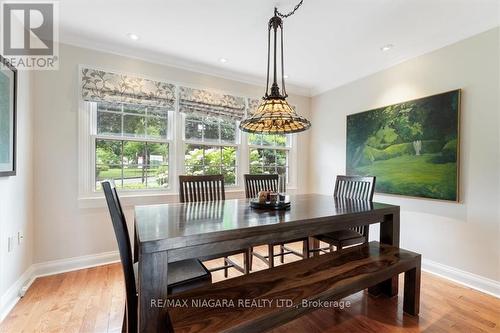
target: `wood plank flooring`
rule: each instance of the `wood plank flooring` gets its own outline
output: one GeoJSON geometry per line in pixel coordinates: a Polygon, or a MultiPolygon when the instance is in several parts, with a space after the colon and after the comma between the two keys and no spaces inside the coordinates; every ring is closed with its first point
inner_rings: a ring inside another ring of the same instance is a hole
{"type": "MultiPolygon", "coordinates": [[[[351,307],[342,309],[320,309],[273,330],[272,333],[297,332],[313,333],[318,332],[427,332],[500,332],[500,299],[473,290],[424,272],[422,276],[421,312],[418,318],[402,314],[402,297],[389,299],[384,297],[374,298],[362,291],[343,300],[350,301],[351,307]]],[[[26,294],[0,325],[0,332],[5,333],[40,332],[60,332],[69,333],[76,332],[91,333],[120,332],[124,305],[124,291],[122,271],[119,264],[112,264],[40,278],[35,281],[26,294]]],[[[266,269],[266,266],[258,259],[254,258],[254,270],[266,269]]],[[[222,271],[213,273],[214,282],[224,279],[222,271]]],[[[300,258],[288,254],[285,261],[290,262],[300,258]]],[[[215,260],[206,263],[208,267],[218,265],[220,261],[215,260]]],[[[257,251],[265,255],[266,247],[258,247],[257,251]]],[[[232,269],[230,277],[238,276],[240,273],[232,269]]],[[[235,260],[242,261],[242,257],[234,256],[235,260]]],[[[298,250],[301,244],[295,244],[298,250]]],[[[276,264],[280,264],[277,257],[276,264]]]]}

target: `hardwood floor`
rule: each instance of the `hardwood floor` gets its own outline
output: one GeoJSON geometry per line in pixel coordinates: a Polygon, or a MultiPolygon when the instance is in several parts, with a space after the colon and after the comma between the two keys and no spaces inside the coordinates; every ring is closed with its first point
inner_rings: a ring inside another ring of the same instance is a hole
{"type": "MultiPolygon", "coordinates": [[[[363,292],[358,293],[344,299],[345,303],[350,302],[350,307],[342,309],[320,309],[273,330],[272,333],[297,332],[430,332],[500,332],[500,299],[481,293],[427,273],[423,272],[421,293],[421,309],[419,318],[404,315],[402,311],[402,297],[389,299],[384,297],[374,298],[363,292]]],[[[120,332],[124,305],[124,291],[122,271],[118,263],[40,278],[36,280],[25,295],[7,317],[0,326],[0,332],[4,333],[38,332],[103,332],[120,332]]],[[[258,259],[254,258],[254,269],[259,270],[267,267],[258,259]]],[[[219,281],[224,278],[221,270],[213,274],[214,281],[219,281]]],[[[288,255],[285,262],[299,260],[296,256],[288,255]]],[[[218,265],[219,261],[206,262],[207,266],[218,265]]],[[[241,274],[232,269],[231,278],[241,274]]],[[[265,254],[265,247],[260,247],[256,250],[265,254]]],[[[242,258],[235,256],[236,260],[242,262],[242,258]]],[[[297,243],[297,249],[302,245],[297,243]]],[[[280,264],[277,257],[276,264],[280,264]]]]}

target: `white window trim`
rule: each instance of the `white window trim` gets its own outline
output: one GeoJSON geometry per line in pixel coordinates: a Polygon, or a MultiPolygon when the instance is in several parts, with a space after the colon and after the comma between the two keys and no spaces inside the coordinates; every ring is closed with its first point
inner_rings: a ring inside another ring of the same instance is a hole
{"type": "MultiPolygon", "coordinates": [[[[191,139],[187,140],[185,134],[186,115],[179,112],[180,116],[180,125],[182,133],[182,143],[183,141],[182,150],[183,153],[185,149],[185,146],[190,144],[193,145],[205,146],[220,147],[232,147],[236,148],[236,166],[235,164],[236,179],[235,180],[236,184],[230,185],[225,184],[225,188],[234,189],[238,189],[238,190],[243,188],[241,181],[242,177],[240,177],[241,169],[241,162],[242,132],[238,128],[238,122],[236,122],[235,142],[232,143],[228,142],[224,142],[220,140],[221,127],[219,121],[219,142],[215,141],[207,141],[195,140],[191,139]]],[[[185,165],[184,160],[182,157],[183,171],[185,174],[185,165]]]]}
{"type": "MultiPolygon", "coordinates": [[[[96,154],[95,143],[97,139],[114,140],[120,141],[135,140],[143,142],[160,143],[164,143],[169,144],[168,164],[169,174],[169,181],[171,176],[171,170],[175,169],[173,156],[176,152],[174,141],[175,125],[175,112],[172,112],[168,117],[167,139],[132,138],[119,136],[107,135],[98,135],[95,127],[97,110],[96,109],[97,103],[94,103],[81,101],[81,107],[79,113],[79,195],[79,199],[99,197],[103,197],[101,191],[96,190],[95,184],[96,174],[95,175],[96,154]]],[[[125,189],[119,191],[126,196],[139,196],[173,194],[175,191],[170,180],[168,186],[162,189],[129,190],[125,189]]]]}
{"type": "MultiPolygon", "coordinates": [[[[292,174],[292,161],[296,162],[296,154],[291,154],[294,150],[295,144],[294,140],[296,136],[290,135],[287,140],[288,145],[284,146],[270,145],[265,145],[247,144],[248,150],[247,156],[248,158],[250,149],[260,149],[279,150],[283,150],[288,152],[288,161],[287,165],[288,171],[288,183],[286,184],[286,188],[295,188],[294,184],[296,184],[294,176],[296,174],[292,174]]],[[[248,165],[248,169],[250,166],[250,161],[247,161],[248,165]]]]}
{"type": "MultiPolygon", "coordinates": [[[[169,133],[168,138],[165,142],[169,143],[169,184],[167,188],[163,189],[131,190],[120,190],[122,202],[126,207],[141,204],[148,204],[174,202],[178,201],[178,176],[185,173],[184,160],[184,148],[187,143],[212,145],[217,146],[237,146],[237,184],[233,186],[227,186],[227,198],[240,197],[244,190],[244,174],[249,174],[249,154],[250,148],[284,149],[289,151],[289,180],[286,191],[295,192],[297,184],[297,136],[291,135],[290,147],[281,147],[252,145],[248,144],[248,134],[239,130],[237,134],[239,140],[234,144],[211,142],[202,143],[190,140],[184,140],[184,114],[179,111],[179,99],[177,98],[173,115],[169,117],[168,128],[169,133]],[[182,158],[178,157],[179,153],[182,158]]],[[[102,191],[95,191],[95,144],[96,134],[95,103],[84,102],[78,90],[78,199],[80,208],[88,208],[105,207],[102,191]]],[[[201,89],[207,89],[207,87],[195,86],[178,82],[170,82],[176,85],[176,94],[178,96],[179,85],[201,89]]],[[[80,65],[78,71],[79,82],[81,82],[81,68],[86,66],[80,65]]],[[[148,78],[147,76],[122,72],[123,73],[148,78]]],[[[252,96],[244,96],[248,98],[256,98],[252,96]]],[[[121,72],[114,70],[108,70],[112,72],[121,72]]],[[[156,142],[160,140],[150,140],[156,142]]],[[[124,139],[119,137],[115,139],[124,139]]],[[[98,68],[104,70],[108,69],[98,68]]]]}

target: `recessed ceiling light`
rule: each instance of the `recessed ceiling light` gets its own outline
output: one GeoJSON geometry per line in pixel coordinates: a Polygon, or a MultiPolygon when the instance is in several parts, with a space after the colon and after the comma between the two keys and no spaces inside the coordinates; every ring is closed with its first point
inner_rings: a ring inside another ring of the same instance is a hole
{"type": "Polygon", "coordinates": [[[285,74],[283,77],[286,79],[290,78],[289,77],[289,76],[285,74]]]}
{"type": "Polygon", "coordinates": [[[389,44],[388,44],[383,46],[379,49],[384,52],[391,50],[394,46],[395,45],[389,44]]]}
{"type": "Polygon", "coordinates": [[[128,33],[127,35],[130,39],[135,41],[139,39],[139,36],[136,34],[132,33],[128,33]]]}
{"type": "Polygon", "coordinates": [[[227,63],[228,60],[225,58],[219,58],[219,62],[223,63],[227,63]]]}

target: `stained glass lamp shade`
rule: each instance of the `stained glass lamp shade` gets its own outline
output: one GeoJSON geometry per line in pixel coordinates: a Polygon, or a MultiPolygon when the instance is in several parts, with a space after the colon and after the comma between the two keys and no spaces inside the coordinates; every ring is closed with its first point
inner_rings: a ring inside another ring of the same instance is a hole
{"type": "Polygon", "coordinates": [[[241,122],[240,127],[243,131],[254,133],[275,134],[295,133],[307,130],[311,125],[307,119],[298,115],[285,99],[277,98],[264,98],[254,114],[241,122]]]}

